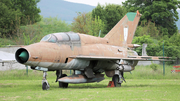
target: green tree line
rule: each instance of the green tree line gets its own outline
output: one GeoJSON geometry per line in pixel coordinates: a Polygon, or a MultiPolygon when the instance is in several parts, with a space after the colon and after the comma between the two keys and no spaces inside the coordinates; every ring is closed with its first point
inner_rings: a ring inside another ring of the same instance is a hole
{"type": "Polygon", "coordinates": [[[37,8],[37,3],[41,1],[39,0],[1,0],[0,3],[0,33],[7,36],[10,35],[14,34],[16,33],[18,28],[22,25],[28,25],[33,24],[41,20],[41,18],[39,14],[41,9],[37,8]]]}
{"type": "MultiPolygon", "coordinates": [[[[59,19],[55,18],[43,18],[39,16],[40,10],[37,6],[37,4],[41,0],[0,0],[0,7],[1,10],[0,15],[0,35],[1,39],[10,35],[15,42],[11,42],[14,44],[30,44],[39,41],[44,35],[57,32],[72,31],[91,35],[98,36],[101,30],[101,37],[104,37],[127,12],[135,12],[138,10],[142,15],[134,37],[133,43],[141,45],[146,42],[148,45],[147,49],[148,55],[158,56],[162,56],[162,48],[164,43],[165,52],[165,56],[176,57],[180,58],[180,48],[179,43],[180,35],[178,32],[177,27],[175,22],[179,19],[177,9],[180,8],[180,1],[176,0],[127,0],[120,5],[114,4],[110,4],[102,5],[98,4],[91,12],[84,13],[82,12],[78,12],[71,25],[70,25],[59,19]],[[25,40],[19,40],[23,38],[25,40]]],[[[135,50],[141,55],[141,46],[135,50]]]]}
{"type": "Polygon", "coordinates": [[[16,34],[16,35],[8,37],[1,35],[2,38],[0,38],[0,47],[2,47],[8,45],[27,45],[35,43],[40,41],[45,35],[53,33],[62,32],[66,32],[71,31],[70,26],[70,25],[60,19],[59,20],[56,16],[55,18],[49,17],[51,18],[41,18],[41,21],[31,25],[21,26],[17,29],[19,31],[16,34]]]}
{"type": "MultiPolygon", "coordinates": [[[[93,31],[92,29],[86,27],[90,23],[85,23],[83,19],[90,17],[94,18],[91,20],[94,21],[98,17],[104,25],[100,27],[99,28],[96,24],[95,23],[94,28],[98,27],[97,29],[99,30],[102,29],[102,33],[104,37],[115,25],[127,12],[136,12],[138,9],[142,16],[139,22],[139,26],[137,28],[133,41],[133,43],[141,45],[144,43],[148,43],[147,52],[149,56],[163,56],[163,45],[164,43],[165,56],[172,57],[180,58],[180,35],[178,32],[178,30],[175,22],[179,19],[177,9],[180,8],[180,1],[176,0],[127,0],[121,4],[123,4],[124,5],[110,4],[102,5],[98,4],[92,11],[90,14],[89,12],[87,17],[86,13],[84,13],[78,14],[73,23],[72,24],[72,30],[76,32],[85,33],[96,36],[98,35],[98,31],[94,31],[96,34],[87,33],[93,31]],[[80,27],[81,25],[81,30],[86,30],[86,32],[79,31],[74,28],[76,28],[80,27]]],[[[138,53],[140,56],[142,52],[142,47],[138,47],[140,48],[135,49],[138,53]]]]}

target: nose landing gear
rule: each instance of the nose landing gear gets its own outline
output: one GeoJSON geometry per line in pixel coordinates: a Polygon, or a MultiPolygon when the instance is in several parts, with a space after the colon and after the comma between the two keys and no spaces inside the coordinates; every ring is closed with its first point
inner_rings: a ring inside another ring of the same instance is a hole
{"type": "MultiPolygon", "coordinates": [[[[43,90],[47,90],[51,87],[50,86],[46,78],[47,76],[47,71],[43,71],[43,75],[42,84],[42,88],[43,90]]],[[[64,77],[68,76],[66,74],[62,74],[62,70],[57,70],[56,73],[57,77],[56,82],[58,82],[58,79],[64,77]]],[[[68,87],[68,83],[64,83],[59,81],[59,87],[62,88],[67,88],[68,87]]]]}
{"type": "Polygon", "coordinates": [[[48,81],[46,80],[47,72],[45,71],[43,71],[43,75],[42,84],[42,89],[44,90],[48,90],[50,87],[48,81]]]}

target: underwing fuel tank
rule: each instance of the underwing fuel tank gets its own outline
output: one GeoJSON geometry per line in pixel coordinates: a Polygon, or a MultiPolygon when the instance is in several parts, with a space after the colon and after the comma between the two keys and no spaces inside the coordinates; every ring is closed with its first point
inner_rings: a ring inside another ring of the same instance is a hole
{"type": "Polygon", "coordinates": [[[73,75],[65,77],[58,79],[58,81],[66,83],[75,83],[73,84],[82,83],[88,83],[95,82],[99,82],[103,80],[104,80],[104,74],[96,74],[94,78],[87,78],[86,76],[82,75],[78,74],[80,75],[73,75]]]}

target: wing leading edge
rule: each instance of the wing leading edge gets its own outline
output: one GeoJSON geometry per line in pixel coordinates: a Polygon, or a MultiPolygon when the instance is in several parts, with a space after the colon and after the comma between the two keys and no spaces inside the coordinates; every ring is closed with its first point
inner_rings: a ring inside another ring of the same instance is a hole
{"type": "Polygon", "coordinates": [[[131,61],[129,60],[136,61],[171,61],[173,60],[168,60],[160,59],[159,57],[147,56],[130,56],[126,58],[118,57],[110,57],[96,56],[71,56],[68,58],[77,59],[92,60],[120,60],[120,59],[124,60],[128,60],[131,61]]]}

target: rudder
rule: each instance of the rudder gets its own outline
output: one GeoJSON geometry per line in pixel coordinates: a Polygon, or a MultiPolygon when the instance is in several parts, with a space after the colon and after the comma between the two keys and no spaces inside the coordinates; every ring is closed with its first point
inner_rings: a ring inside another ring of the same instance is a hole
{"type": "Polygon", "coordinates": [[[131,44],[132,41],[137,27],[139,20],[141,16],[141,15],[138,10],[137,13],[131,12],[127,13],[116,25],[112,28],[104,38],[108,39],[108,43],[111,45],[126,47],[128,45],[126,44],[131,44]]]}

